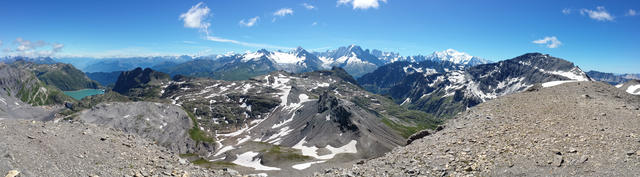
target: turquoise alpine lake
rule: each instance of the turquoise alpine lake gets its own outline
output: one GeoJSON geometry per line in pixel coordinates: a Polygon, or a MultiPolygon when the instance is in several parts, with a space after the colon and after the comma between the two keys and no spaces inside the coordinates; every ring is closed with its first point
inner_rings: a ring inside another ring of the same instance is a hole
{"type": "Polygon", "coordinates": [[[81,89],[83,90],[69,91],[64,91],[64,95],[65,94],[77,100],[80,100],[85,97],[95,95],[104,94],[104,90],[102,89],[81,89]]]}

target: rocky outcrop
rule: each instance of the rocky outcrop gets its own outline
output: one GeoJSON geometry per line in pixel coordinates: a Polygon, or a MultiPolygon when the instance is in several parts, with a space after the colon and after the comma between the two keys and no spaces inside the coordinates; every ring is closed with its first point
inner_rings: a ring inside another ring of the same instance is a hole
{"type": "Polygon", "coordinates": [[[211,170],[197,167],[181,159],[178,155],[143,138],[117,131],[102,126],[91,124],[59,122],[61,123],[47,122],[4,120],[0,120],[0,135],[3,139],[0,143],[0,172],[19,171],[19,176],[215,176],[230,175],[222,170],[211,170]]]}
{"type": "Polygon", "coordinates": [[[213,142],[197,141],[190,137],[190,132],[195,126],[190,117],[178,106],[166,104],[147,102],[113,102],[111,103],[102,103],[79,113],[77,119],[83,122],[109,127],[128,133],[136,134],[141,137],[156,141],[160,145],[165,147],[174,152],[184,154],[188,153],[205,155],[216,150],[213,142]]]}
{"type": "Polygon", "coordinates": [[[345,169],[328,169],[317,172],[316,176],[422,176],[537,176],[541,174],[552,176],[636,176],[640,175],[640,150],[637,145],[640,140],[637,129],[640,124],[640,97],[629,94],[605,83],[589,81],[566,83],[552,87],[542,88],[537,91],[524,92],[505,96],[480,104],[457,116],[446,123],[446,127],[442,130],[416,140],[408,146],[395,149],[382,157],[366,161],[345,169]]]}
{"type": "Polygon", "coordinates": [[[0,119],[22,119],[45,120],[51,120],[64,102],[73,101],[73,99],[65,95],[61,91],[54,87],[48,86],[43,83],[31,72],[19,69],[14,66],[0,63],[0,119]]]}
{"type": "Polygon", "coordinates": [[[138,97],[156,97],[160,96],[159,87],[162,83],[167,83],[171,80],[170,76],[164,73],[158,72],[148,68],[144,69],[140,68],[136,68],[135,70],[122,72],[118,78],[114,87],[113,90],[121,94],[129,96],[138,97]]]}

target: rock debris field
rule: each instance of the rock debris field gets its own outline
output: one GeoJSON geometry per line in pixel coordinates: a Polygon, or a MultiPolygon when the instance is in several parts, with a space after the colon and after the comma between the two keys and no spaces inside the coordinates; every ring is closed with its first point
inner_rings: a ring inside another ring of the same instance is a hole
{"type": "Polygon", "coordinates": [[[481,104],[462,113],[446,123],[443,130],[435,132],[413,142],[405,147],[397,148],[381,157],[361,162],[345,169],[326,169],[315,173],[315,176],[640,176],[640,97],[629,94],[608,84],[597,82],[573,82],[547,88],[534,87],[525,92],[506,96],[481,104]]]}

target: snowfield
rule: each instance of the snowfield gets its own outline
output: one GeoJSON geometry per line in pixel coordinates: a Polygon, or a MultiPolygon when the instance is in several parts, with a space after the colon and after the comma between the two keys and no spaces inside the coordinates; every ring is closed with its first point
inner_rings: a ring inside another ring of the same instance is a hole
{"type": "Polygon", "coordinates": [[[638,85],[629,86],[626,91],[627,92],[634,95],[640,95],[640,84],[638,85]]]}
{"type": "Polygon", "coordinates": [[[318,155],[318,154],[317,150],[320,149],[314,146],[303,146],[306,142],[306,138],[305,136],[302,140],[292,147],[292,148],[301,150],[302,151],[302,155],[314,157],[315,158],[324,160],[331,159],[336,155],[342,153],[357,153],[357,147],[356,149],[357,142],[356,140],[352,140],[348,143],[340,147],[335,148],[330,145],[326,145],[326,149],[330,151],[331,153],[324,155],[318,155]]]}
{"type": "Polygon", "coordinates": [[[315,162],[311,162],[299,164],[293,165],[292,168],[299,170],[303,170],[310,167],[311,165],[316,164],[323,163],[326,161],[313,161],[315,162]]]}
{"type": "Polygon", "coordinates": [[[561,81],[555,81],[547,82],[542,84],[543,87],[551,87],[566,83],[575,82],[579,82],[576,80],[565,80],[561,81]]]}
{"type": "Polygon", "coordinates": [[[241,166],[253,168],[256,170],[265,171],[270,171],[281,170],[280,168],[274,167],[265,166],[261,164],[261,159],[257,158],[253,158],[259,154],[258,152],[249,151],[242,154],[238,155],[237,154],[237,159],[232,162],[233,163],[241,166]]]}

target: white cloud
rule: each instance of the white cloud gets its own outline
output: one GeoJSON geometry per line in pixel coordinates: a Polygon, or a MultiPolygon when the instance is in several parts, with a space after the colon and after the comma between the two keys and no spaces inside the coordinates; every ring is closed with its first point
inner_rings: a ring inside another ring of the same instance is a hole
{"type": "Polygon", "coordinates": [[[216,42],[220,42],[231,43],[245,46],[259,48],[266,48],[285,49],[292,49],[294,48],[280,46],[265,44],[251,43],[234,40],[230,39],[226,39],[213,36],[207,36],[207,40],[208,40],[216,42]]]}
{"type": "Polygon", "coordinates": [[[310,25],[315,26],[319,24],[316,22],[314,22],[310,25]]]}
{"type": "Polygon", "coordinates": [[[610,14],[610,13],[606,11],[605,7],[601,6],[597,6],[596,10],[585,9],[581,9],[580,12],[583,15],[587,15],[592,19],[599,21],[613,21],[615,17],[610,14]]]}
{"type": "Polygon", "coordinates": [[[637,14],[637,12],[635,10],[631,9],[629,9],[626,14],[626,16],[636,16],[637,14]]]}
{"type": "MultiPolygon", "coordinates": [[[[15,45],[15,49],[7,48],[3,49],[3,52],[7,55],[19,56],[32,57],[47,57],[52,56],[61,51],[64,45],[59,43],[50,43],[40,40],[36,41],[26,40],[20,37],[19,37],[12,43],[15,45]]],[[[0,45],[2,43],[0,40],[0,45]]]]}
{"type": "MultiPolygon", "coordinates": [[[[207,18],[210,16],[210,10],[202,1],[194,6],[191,7],[187,12],[180,15],[180,19],[184,20],[184,26],[188,28],[197,28],[206,35],[205,40],[217,42],[230,43],[250,47],[272,48],[285,49],[289,49],[291,48],[272,45],[265,44],[251,43],[245,42],[213,36],[209,32],[210,23],[207,18]]],[[[293,12],[290,8],[289,10],[288,14],[292,14],[293,12]]],[[[287,12],[284,12],[286,16],[287,12]]],[[[250,18],[249,22],[252,20],[250,18]]]]}
{"type": "Polygon", "coordinates": [[[280,9],[272,14],[275,16],[278,16],[282,17],[287,15],[291,15],[293,14],[293,10],[290,8],[284,8],[280,9]]]}
{"type": "Polygon", "coordinates": [[[562,13],[566,15],[571,14],[572,10],[568,8],[566,8],[562,10],[562,13]]]}
{"type": "Polygon", "coordinates": [[[194,6],[191,7],[187,12],[180,15],[179,18],[184,21],[184,27],[191,28],[197,28],[206,33],[208,33],[208,29],[210,26],[210,22],[206,21],[207,19],[210,15],[210,10],[202,1],[194,6]]]}
{"type": "Polygon", "coordinates": [[[546,37],[542,39],[532,41],[536,44],[546,45],[546,47],[551,48],[555,48],[559,47],[562,43],[562,42],[558,40],[556,36],[552,36],[550,37],[546,37]]]}
{"type": "Polygon", "coordinates": [[[337,3],[338,6],[342,5],[346,5],[351,4],[353,7],[353,9],[361,9],[378,8],[380,4],[379,2],[383,2],[385,3],[388,1],[386,0],[338,0],[337,3]]]}
{"type": "Polygon", "coordinates": [[[251,27],[255,25],[259,19],[259,18],[257,15],[256,17],[248,19],[249,20],[242,19],[239,23],[240,25],[248,27],[251,27]]]}
{"type": "Polygon", "coordinates": [[[315,8],[316,7],[307,3],[303,3],[302,6],[304,6],[306,9],[311,10],[315,8]]]}

